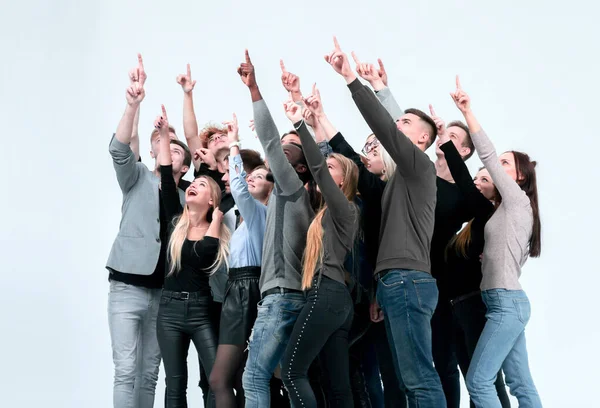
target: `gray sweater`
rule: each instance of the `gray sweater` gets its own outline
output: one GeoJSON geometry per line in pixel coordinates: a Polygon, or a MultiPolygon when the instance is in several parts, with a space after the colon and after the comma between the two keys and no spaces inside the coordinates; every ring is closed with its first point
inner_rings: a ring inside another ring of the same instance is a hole
{"type": "Polygon", "coordinates": [[[533,224],[533,218],[530,200],[524,191],[520,187],[506,172],[500,162],[494,147],[484,131],[480,130],[471,136],[477,152],[481,160],[490,174],[497,189],[502,197],[502,202],[487,223],[484,230],[485,242],[482,264],[482,275],[481,290],[495,289],[499,288],[513,290],[522,290],[519,280],[521,273],[521,268],[527,259],[529,242],[532,234],[533,224]]]}
{"type": "Polygon", "coordinates": [[[308,228],[314,216],[314,212],[311,207],[308,193],[295,170],[288,161],[281,146],[279,132],[263,99],[253,102],[254,118],[257,135],[261,143],[275,182],[274,188],[268,202],[266,224],[262,256],[261,278],[259,283],[261,292],[277,287],[301,290],[302,260],[303,252],[306,245],[306,237],[308,228]]]}
{"type": "Polygon", "coordinates": [[[345,285],[346,272],[344,268],[344,262],[354,243],[354,239],[358,226],[359,219],[357,206],[352,202],[350,202],[330,175],[327,163],[320,149],[310,134],[305,123],[301,122],[301,126],[295,125],[298,130],[306,160],[314,179],[319,187],[320,191],[327,206],[322,219],[323,237],[322,236],[323,254],[322,262],[316,266],[320,273],[345,285]]]}
{"type": "Polygon", "coordinates": [[[382,105],[370,89],[362,85],[358,79],[349,85],[354,100],[363,117],[377,138],[397,164],[396,170],[387,183],[382,199],[382,213],[380,237],[380,245],[375,273],[391,269],[410,269],[430,273],[430,249],[433,232],[436,201],[436,174],[434,166],[426,154],[413,144],[411,140],[397,128],[395,121],[382,105]]]}

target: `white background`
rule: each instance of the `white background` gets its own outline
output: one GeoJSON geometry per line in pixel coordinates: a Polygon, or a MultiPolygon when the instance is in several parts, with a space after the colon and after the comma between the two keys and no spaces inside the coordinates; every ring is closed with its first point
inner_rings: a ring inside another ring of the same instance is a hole
{"type": "MultiPolygon", "coordinates": [[[[546,407],[591,407],[596,405],[599,332],[596,312],[600,277],[595,255],[598,241],[596,160],[600,145],[597,140],[598,50],[597,6],[591,1],[505,1],[498,3],[475,1],[429,1],[332,2],[220,1],[33,1],[1,2],[0,49],[0,125],[3,143],[2,156],[7,169],[2,197],[2,294],[0,298],[2,407],[111,407],[113,365],[106,314],[108,285],[105,261],[118,228],[121,197],[108,152],[108,142],[124,110],[128,70],[136,65],[136,52],[143,54],[148,76],[140,123],[142,158],[150,165],[148,138],[162,102],[182,137],[182,92],[174,80],[190,61],[197,84],[194,96],[199,124],[228,119],[235,110],[243,127],[244,147],[259,147],[245,126],[252,114],[249,94],[235,72],[247,46],[256,66],[258,82],[282,132],[290,127],[280,106],[286,95],[280,84],[279,57],[284,59],[289,70],[300,75],[305,94],[316,80],[331,120],[358,149],[369,132],[342,81],[322,59],[332,48],[331,36],[336,33],[345,52],[355,51],[368,62],[382,57],[390,74],[390,87],[403,108],[416,107],[425,110],[430,102],[447,121],[461,118],[447,93],[454,89],[454,75],[460,72],[464,89],[471,94],[473,109],[500,152],[511,148],[528,152],[537,162],[543,233],[542,258],[526,263],[521,281],[532,302],[532,318],[526,330],[530,362],[536,384],[546,407]]],[[[190,352],[190,406],[201,406],[196,353],[190,352]]],[[[155,406],[162,406],[164,378],[161,371],[155,406]]],[[[472,171],[480,165],[476,156],[468,162],[472,171]]]]}

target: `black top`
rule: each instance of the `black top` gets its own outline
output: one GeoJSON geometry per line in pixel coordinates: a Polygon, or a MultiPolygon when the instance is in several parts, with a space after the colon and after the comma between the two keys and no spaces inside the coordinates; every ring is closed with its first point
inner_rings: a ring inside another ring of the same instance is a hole
{"type": "Polygon", "coordinates": [[[494,212],[494,205],[482,195],[476,187],[466,166],[453,143],[450,141],[440,146],[445,155],[451,174],[463,196],[466,209],[473,218],[471,229],[471,240],[466,249],[467,258],[463,258],[451,247],[447,252],[448,298],[453,299],[472,292],[479,291],[482,275],[480,257],[483,251],[484,243],[484,226],[494,212]]]}
{"type": "Polygon", "coordinates": [[[194,174],[194,178],[197,178],[201,176],[207,176],[213,179],[220,187],[221,191],[225,192],[225,184],[222,180],[222,178],[225,175],[217,170],[211,170],[205,163],[201,163],[200,169],[195,170],[194,174]]]}
{"type": "MultiPolygon", "coordinates": [[[[109,280],[113,280],[125,283],[130,285],[144,287],[152,289],[159,289],[163,287],[164,279],[164,273],[166,265],[166,255],[168,244],[168,229],[167,227],[168,221],[162,199],[159,199],[159,214],[160,230],[159,234],[161,242],[158,260],[154,272],[150,275],[139,275],[119,272],[111,269],[109,272],[109,280]]],[[[180,179],[178,187],[185,191],[191,183],[186,180],[180,179]]]]}
{"type": "Polygon", "coordinates": [[[320,269],[321,274],[346,285],[346,272],[344,268],[344,264],[346,257],[353,247],[355,234],[358,228],[359,216],[357,206],[347,198],[331,176],[326,161],[303,121],[294,125],[302,142],[302,148],[309,168],[327,206],[322,218],[323,238],[322,237],[323,253],[320,269]]]}
{"type": "Polygon", "coordinates": [[[380,225],[382,212],[381,199],[386,183],[377,176],[369,171],[360,158],[360,157],[348,143],[339,131],[329,142],[329,144],[334,152],[341,154],[350,159],[357,165],[359,170],[358,189],[362,202],[362,206],[363,228],[366,258],[372,270],[375,270],[379,246],[380,225]]]}
{"type": "Polygon", "coordinates": [[[457,184],[449,182],[439,177],[436,177],[437,193],[437,201],[435,209],[435,219],[434,230],[431,243],[431,271],[433,276],[437,281],[440,297],[447,299],[447,288],[450,283],[448,274],[446,269],[445,254],[446,248],[448,243],[452,238],[461,228],[464,223],[470,220],[472,216],[466,205],[465,199],[460,189],[457,184]]]}
{"type": "MultiPolygon", "coordinates": [[[[216,259],[219,248],[219,239],[212,237],[205,237],[199,241],[191,241],[187,239],[183,242],[181,257],[181,269],[168,276],[164,280],[164,290],[192,292],[203,290],[209,290],[209,269],[216,259]]],[[[174,225],[173,220],[182,213],[183,209],[180,202],[179,197],[172,173],[172,166],[161,166],[161,200],[164,206],[165,214],[168,221],[168,236],[166,241],[167,243],[173,231],[174,225]]],[[[166,262],[164,271],[168,274],[170,269],[170,262],[166,262]]]]}

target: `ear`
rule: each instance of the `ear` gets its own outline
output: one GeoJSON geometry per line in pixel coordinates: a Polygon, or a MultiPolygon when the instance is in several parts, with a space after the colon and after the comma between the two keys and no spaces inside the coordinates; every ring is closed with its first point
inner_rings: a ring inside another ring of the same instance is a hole
{"type": "Polygon", "coordinates": [[[303,173],[307,171],[307,167],[303,164],[300,164],[296,165],[296,171],[299,173],[303,173]]]}
{"type": "Polygon", "coordinates": [[[153,151],[151,149],[150,154],[150,155],[152,159],[156,159],[156,157],[153,151]]]}
{"type": "Polygon", "coordinates": [[[214,203],[212,199],[210,199],[209,202],[209,204],[211,207],[214,206],[214,203]]]}
{"type": "Polygon", "coordinates": [[[418,139],[419,144],[427,145],[428,142],[430,138],[428,133],[427,132],[423,132],[419,137],[419,141],[418,139]]]}
{"type": "Polygon", "coordinates": [[[189,171],[190,167],[186,165],[185,164],[182,168],[181,172],[182,176],[186,174],[189,171]]]}
{"type": "Polygon", "coordinates": [[[461,155],[463,158],[467,156],[471,153],[471,149],[468,147],[462,147],[461,150],[461,155]]]}

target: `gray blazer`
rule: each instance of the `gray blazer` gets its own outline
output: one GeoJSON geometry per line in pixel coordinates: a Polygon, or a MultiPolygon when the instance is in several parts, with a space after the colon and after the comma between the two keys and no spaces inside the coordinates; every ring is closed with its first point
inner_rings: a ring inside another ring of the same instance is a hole
{"type": "MultiPolygon", "coordinates": [[[[112,158],[118,182],[123,194],[122,215],[119,231],[110,252],[106,267],[119,272],[141,275],[150,275],[155,271],[159,256],[161,244],[160,239],[160,208],[159,185],[160,179],[142,163],[137,161],[129,145],[121,143],[113,134],[109,147],[109,151],[112,158]]],[[[179,190],[181,202],[184,206],[185,198],[184,191],[179,190]]]]}

